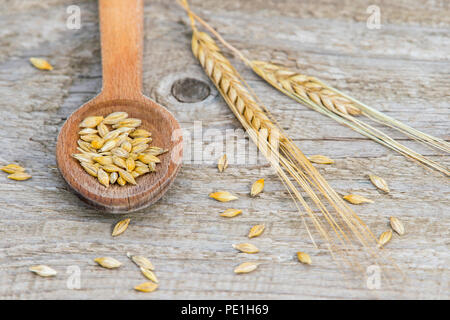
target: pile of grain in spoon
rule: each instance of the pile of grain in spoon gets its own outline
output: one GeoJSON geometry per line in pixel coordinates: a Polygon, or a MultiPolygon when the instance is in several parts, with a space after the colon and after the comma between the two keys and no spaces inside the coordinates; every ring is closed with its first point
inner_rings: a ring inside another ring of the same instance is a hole
{"type": "Polygon", "coordinates": [[[71,155],[79,161],[84,170],[92,176],[97,178],[100,183],[106,187],[116,183],[121,186],[128,184],[137,185],[136,178],[145,174],[156,171],[156,164],[161,162],[158,156],[169,150],[155,146],[149,146],[152,141],[151,132],[140,128],[142,121],[136,118],[129,118],[127,112],[114,112],[105,117],[101,116],[90,116],[86,118],[80,123],[80,127],[77,151],[81,152],[71,155]]]}

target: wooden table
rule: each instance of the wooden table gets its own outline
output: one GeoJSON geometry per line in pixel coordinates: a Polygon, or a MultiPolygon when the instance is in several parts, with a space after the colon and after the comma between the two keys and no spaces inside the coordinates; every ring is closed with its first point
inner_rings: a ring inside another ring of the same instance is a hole
{"type": "MultiPolygon", "coordinates": [[[[187,160],[172,188],[158,203],[147,209],[128,215],[133,220],[127,232],[116,239],[110,236],[112,227],[122,216],[103,214],[84,204],[66,186],[55,165],[55,144],[58,131],[71,112],[98,93],[101,87],[101,63],[96,1],[45,1],[6,1],[0,14],[0,164],[17,162],[28,168],[34,178],[25,182],[15,182],[0,173],[0,299],[128,298],[135,299],[319,299],[366,298],[449,299],[449,178],[424,168],[280,94],[235,60],[238,69],[306,155],[323,154],[337,160],[334,165],[318,165],[319,170],[339,194],[358,193],[375,200],[374,204],[354,207],[360,216],[377,235],[386,230],[389,216],[398,216],[404,223],[408,232],[403,237],[395,236],[386,248],[407,275],[407,280],[399,286],[367,290],[364,276],[345,278],[326,250],[313,248],[299,216],[281,183],[266,162],[248,158],[245,164],[231,164],[225,173],[218,173],[214,160],[208,160],[207,154],[222,145],[220,139],[227,130],[234,134],[240,125],[205,75],[190,51],[190,32],[184,12],[174,3],[164,0],[145,2],[144,93],[168,108],[193,138],[195,125],[203,129],[203,138],[194,153],[204,152],[205,159],[195,162],[187,160]],[[160,288],[152,294],[135,293],[133,286],[145,280],[126,256],[126,251],[151,257],[160,281],[160,288]],[[209,199],[207,194],[218,189],[228,189],[240,197],[232,206],[245,209],[241,216],[228,220],[218,216],[228,205],[209,199]],[[233,249],[230,244],[245,241],[249,227],[262,222],[268,227],[262,236],[253,240],[262,252],[249,258],[233,249]],[[198,79],[184,95],[202,96],[200,90],[211,91],[205,100],[181,103],[172,93],[173,82],[187,78],[198,79]],[[81,10],[81,30],[71,30],[66,27],[67,6],[77,4],[81,10]],[[60,272],[55,279],[43,279],[29,272],[28,266],[46,263],[60,272]],[[387,179],[392,191],[387,195],[378,192],[366,178],[370,171],[387,179]],[[103,270],[92,261],[98,256],[113,256],[125,264],[118,270],[103,270]],[[235,275],[232,268],[247,259],[263,262],[257,271],[247,275],[235,275]],[[36,70],[27,60],[36,56],[46,57],[56,68],[50,72],[36,70]],[[257,200],[248,196],[251,183],[262,176],[266,179],[265,191],[257,200]],[[314,263],[307,267],[296,262],[295,251],[309,251],[314,263]],[[79,273],[80,289],[74,281],[79,273]]],[[[282,1],[194,0],[190,6],[209,21],[233,44],[251,57],[284,64],[320,78],[376,108],[429,134],[449,139],[450,19],[448,1],[376,1],[381,11],[381,29],[369,29],[366,22],[370,14],[366,11],[373,1],[286,0],[282,1]]],[[[383,129],[405,144],[434,159],[450,165],[449,157],[413,142],[393,130],[383,129]]]]}

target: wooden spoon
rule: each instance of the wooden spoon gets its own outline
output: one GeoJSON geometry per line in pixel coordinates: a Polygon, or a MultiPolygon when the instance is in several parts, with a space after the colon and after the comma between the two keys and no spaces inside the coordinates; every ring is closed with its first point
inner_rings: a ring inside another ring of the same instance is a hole
{"type": "Polygon", "coordinates": [[[103,87],[100,94],[82,106],[69,117],[63,126],[59,134],[56,149],[57,164],[62,175],[71,188],[83,199],[94,206],[111,213],[121,213],[133,211],[149,206],[160,198],[166,192],[173,181],[181,165],[182,151],[182,137],[179,124],[170,112],[141,93],[142,89],[143,8],[143,0],[99,0],[99,8],[101,39],[101,46],[103,77],[103,87]],[[96,115],[104,116],[117,111],[126,111],[130,117],[142,119],[142,128],[152,132],[152,145],[169,149],[169,152],[160,156],[161,163],[157,165],[157,172],[148,173],[137,178],[137,185],[129,185],[121,186],[115,185],[105,188],[96,179],[85,172],[77,161],[71,155],[78,152],[77,147],[79,124],[86,117],[96,115]]]}

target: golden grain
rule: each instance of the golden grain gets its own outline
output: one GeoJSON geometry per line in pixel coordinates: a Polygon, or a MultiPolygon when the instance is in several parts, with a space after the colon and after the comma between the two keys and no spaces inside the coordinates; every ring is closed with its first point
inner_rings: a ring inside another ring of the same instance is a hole
{"type": "Polygon", "coordinates": [[[257,263],[253,262],[244,262],[235,268],[234,271],[236,274],[240,274],[247,273],[251,272],[257,269],[258,265],[257,263]]]}
{"type": "Polygon", "coordinates": [[[115,259],[111,257],[101,257],[99,258],[94,259],[94,260],[96,263],[105,268],[112,269],[120,267],[122,264],[122,263],[115,259]]]}
{"type": "Polygon", "coordinates": [[[258,224],[260,225],[256,225],[251,228],[248,235],[248,238],[252,238],[257,237],[261,235],[265,229],[265,225],[263,224],[258,224]]]}
{"type": "Polygon", "coordinates": [[[378,242],[379,244],[378,246],[381,248],[391,240],[392,236],[392,230],[388,230],[384,232],[380,235],[378,242]]]}
{"type": "Polygon", "coordinates": [[[126,167],[127,171],[132,172],[135,168],[136,167],[135,162],[132,158],[127,158],[126,161],[126,167]]]}
{"type": "Polygon", "coordinates": [[[125,112],[114,112],[105,117],[105,118],[103,121],[104,124],[107,124],[112,125],[125,120],[128,116],[129,115],[125,112]]]}
{"type": "Polygon", "coordinates": [[[142,162],[146,164],[150,163],[151,162],[160,163],[160,161],[156,156],[149,154],[142,154],[138,156],[138,159],[142,162]]]}
{"type": "Polygon", "coordinates": [[[153,156],[158,156],[164,153],[168,152],[168,149],[166,149],[154,146],[150,146],[146,152],[148,154],[155,155],[153,156]]]}
{"type": "Polygon", "coordinates": [[[78,133],[81,137],[81,135],[96,134],[98,133],[98,131],[92,128],[85,128],[81,129],[78,133]]]}
{"type": "Polygon", "coordinates": [[[219,192],[214,192],[209,194],[209,198],[210,197],[221,202],[226,202],[238,199],[238,197],[234,195],[227,191],[217,191],[219,192]]]}
{"type": "Polygon", "coordinates": [[[38,265],[34,266],[31,266],[28,270],[42,277],[52,277],[56,275],[57,273],[57,271],[50,267],[46,265],[38,265]]]}
{"type": "Polygon", "coordinates": [[[113,164],[106,164],[102,166],[102,169],[105,171],[110,173],[115,172],[119,172],[120,168],[113,164]]]}
{"type": "Polygon", "coordinates": [[[217,166],[218,166],[218,168],[219,172],[223,172],[228,166],[228,162],[226,154],[223,155],[223,156],[219,158],[217,166]]]}
{"type": "Polygon", "coordinates": [[[46,60],[41,58],[30,57],[32,58],[29,59],[32,65],[38,69],[43,70],[53,70],[53,66],[46,60]]]}
{"type": "Polygon", "coordinates": [[[248,243],[242,243],[238,244],[233,244],[232,247],[244,253],[250,253],[248,254],[258,253],[259,251],[259,250],[255,245],[248,243]]]}
{"type": "Polygon", "coordinates": [[[132,255],[129,253],[127,253],[127,255],[137,266],[147,269],[154,271],[154,267],[150,260],[143,256],[137,255],[132,255]]]}
{"type": "Polygon", "coordinates": [[[100,152],[104,152],[109,151],[116,147],[118,143],[117,137],[116,139],[114,139],[106,141],[100,150],[100,152]]]}
{"type": "Polygon", "coordinates": [[[148,279],[156,283],[158,283],[158,280],[155,274],[149,269],[142,267],[140,267],[141,273],[148,279]]]}
{"type": "Polygon", "coordinates": [[[142,175],[146,173],[150,172],[150,170],[148,166],[146,165],[144,166],[136,166],[133,172],[136,172],[137,174],[142,175]]]}
{"type": "Polygon", "coordinates": [[[19,172],[24,172],[25,170],[26,169],[18,165],[14,164],[9,164],[7,165],[2,167],[0,170],[4,171],[6,173],[13,174],[19,172]]]}
{"type": "Polygon", "coordinates": [[[123,133],[124,132],[122,132],[117,129],[115,130],[113,130],[109,132],[103,137],[105,140],[106,141],[113,140],[120,136],[119,135],[123,133]]]}
{"type": "Polygon", "coordinates": [[[136,185],[136,182],[133,176],[128,172],[124,170],[119,170],[119,173],[120,177],[128,183],[130,183],[134,185],[136,185]]]}
{"type": "Polygon", "coordinates": [[[229,218],[234,217],[242,213],[242,210],[238,209],[228,209],[221,213],[220,216],[229,218]]]}
{"type": "Polygon", "coordinates": [[[128,218],[120,221],[116,224],[112,232],[112,236],[118,236],[125,232],[125,231],[128,227],[130,222],[130,218],[128,218]]]}
{"type": "Polygon", "coordinates": [[[153,282],[144,282],[146,283],[142,283],[134,287],[135,290],[148,293],[148,292],[152,292],[156,290],[158,288],[158,284],[157,284],[153,282]]]}
{"type": "Polygon", "coordinates": [[[83,162],[92,163],[92,162],[94,158],[91,153],[80,153],[78,154],[72,154],[72,157],[81,162],[83,162]]]}
{"type": "Polygon", "coordinates": [[[129,152],[120,147],[118,147],[111,150],[111,153],[115,156],[123,158],[128,158],[129,156],[129,152]]]}
{"type": "Polygon", "coordinates": [[[98,139],[94,139],[91,143],[91,147],[95,149],[99,149],[103,147],[105,141],[103,140],[105,139],[100,138],[98,139]]]}
{"type": "Polygon", "coordinates": [[[121,186],[127,185],[126,184],[127,182],[121,177],[119,176],[117,180],[117,183],[121,186]]]}
{"type": "Polygon", "coordinates": [[[151,138],[141,137],[137,138],[134,138],[136,139],[132,140],[131,144],[133,147],[140,144],[147,144],[151,142],[152,140],[151,138]]]}
{"type": "Polygon", "coordinates": [[[374,201],[370,199],[364,197],[360,195],[354,194],[344,195],[343,199],[353,204],[372,203],[374,203],[374,201]]]}
{"type": "Polygon", "coordinates": [[[142,129],[137,129],[131,133],[130,134],[131,137],[134,138],[147,138],[151,136],[151,133],[146,130],[142,129]]]}
{"type": "Polygon", "coordinates": [[[108,174],[101,168],[100,167],[97,171],[97,177],[99,182],[106,187],[109,187],[110,179],[108,174]]]}
{"type": "Polygon", "coordinates": [[[112,125],[114,129],[115,128],[119,128],[124,127],[135,128],[140,126],[142,122],[140,119],[133,118],[129,118],[124,120],[123,120],[116,123],[112,125]]]}
{"type": "Polygon", "coordinates": [[[260,179],[256,181],[255,181],[252,186],[251,189],[251,193],[250,193],[253,197],[257,195],[263,191],[264,185],[264,179],[260,179]]]}
{"type": "Polygon", "coordinates": [[[313,155],[309,157],[308,156],[309,161],[313,163],[322,164],[333,164],[334,162],[335,161],[325,156],[321,155],[313,155]]]}
{"type": "Polygon", "coordinates": [[[297,252],[297,257],[298,259],[301,263],[310,265],[312,262],[311,258],[310,257],[307,253],[303,252],[297,252]]]}
{"type": "Polygon", "coordinates": [[[119,175],[118,176],[118,172],[111,172],[109,178],[110,176],[110,184],[114,184],[117,180],[119,175]]]}
{"type": "Polygon", "coordinates": [[[391,192],[390,191],[388,186],[385,180],[377,175],[369,174],[369,178],[373,185],[379,189],[387,193],[391,192]]]}
{"type": "Polygon", "coordinates": [[[99,133],[100,137],[104,138],[109,132],[109,130],[107,126],[102,122],[97,126],[98,135],[99,133]]]}
{"type": "Polygon", "coordinates": [[[121,145],[120,147],[127,152],[130,153],[132,149],[132,146],[130,142],[128,141],[124,141],[121,145]]]}
{"type": "Polygon", "coordinates": [[[111,156],[95,156],[97,157],[92,157],[92,161],[93,160],[103,166],[110,165],[114,164],[111,156]]]}
{"type": "Polygon", "coordinates": [[[404,225],[403,224],[398,218],[390,216],[390,224],[393,230],[399,234],[400,235],[404,235],[405,231],[404,225]]]}
{"type": "Polygon", "coordinates": [[[132,151],[130,152],[137,154],[139,154],[147,150],[148,146],[147,144],[140,144],[138,145],[137,145],[133,147],[132,146],[132,151]]]}
{"type": "Polygon", "coordinates": [[[149,171],[151,172],[155,172],[156,170],[156,163],[154,162],[150,162],[148,165],[149,171]]]}
{"type": "Polygon", "coordinates": [[[103,119],[103,117],[99,116],[92,116],[85,118],[80,124],[79,126],[85,128],[94,128],[98,126],[103,119]]]}
{"type": "Polygon", "coordinates": [[[122,158],[114,155],[112,156],[113,164],[121,168],[126,169],[127,169],[126,161],[122,158]]]}

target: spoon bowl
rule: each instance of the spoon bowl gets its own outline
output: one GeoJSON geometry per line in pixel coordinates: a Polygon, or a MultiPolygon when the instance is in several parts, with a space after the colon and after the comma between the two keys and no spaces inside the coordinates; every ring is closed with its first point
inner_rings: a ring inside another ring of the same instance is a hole
{"type": "Polygon", "coordinates": [[[104,211],[112,213],[123,213],[137,210],[152,204],[161,198],[173,181],[180,167],[181,159],[181,140],[179,124],[169,111],[149,99],[144,98],[140,101],[126,100],[115,100],[98,102],[94,100],[85,104],[71,115],[62,128],[59,135],[57,145],[57,164],[62,175],[71,188],[84,200],[90,204],[104,211]],[[168,149],[168,152],[159,156],[161,162],[157,166],[157,171],[149,173],[137,178],[137,185],[128,184],[124,186],[111,185],[107,188],[100,184],[98,180],[88,174],[71,155],[78,152],[77,145],[79,125],[84,118],[95,115],[105,116],[116,111],[123,111],[128,113],[129,117],[142,119],[142,128],[152,133],[152,145],[168,149]]]}
{"type": "Polygon", "coordinates": [[[103,88],[101,93],[74,112],[66,121],[59,134],[56,149],[56,158],[58,167],[64,179],[77,195],[90,204],[104,211],[112,213],[122,213],[134,211],[150,205],[162,197],[173,181],[181,165],[182,151],[182,138],[179,124],[168,110],[145,96],[141,93],[142,45],[142,30],[143,4],[142,0],[100,0],[99,5],[102,46],[103,88]],[[161,163],[157,164],[156,172],[151,172],[136,178],[137,185],[126,184],[125,186],[111,185],[107,188],[100,184],[97,179],[89,175],[72,156],[77,150],[78,133],[80,129],[79,124],[88,116],[104,116],[117,111],[127,112],[130,118],[137,118],[142,120],[141,128],[152,133],[152,145],[170,150],[159,156],[161,163]]]}

